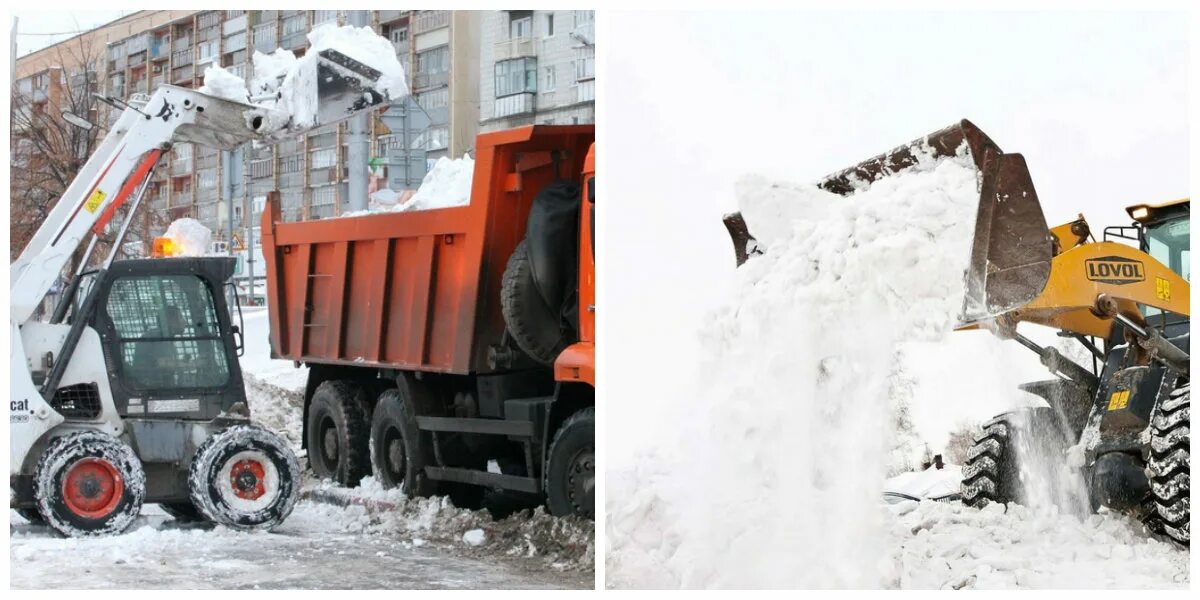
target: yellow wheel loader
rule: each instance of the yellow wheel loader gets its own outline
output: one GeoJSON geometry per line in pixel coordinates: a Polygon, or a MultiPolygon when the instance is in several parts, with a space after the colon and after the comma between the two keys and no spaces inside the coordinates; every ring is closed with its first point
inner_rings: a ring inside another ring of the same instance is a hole
{"type": "MultiPolygon", "coordinates": [[[[965,295],[959,329],[986,329],[1033,350],[1055,378],[1021,385],[1021,389],[1043,398],[1049,406],[1011,411],[988,422],[976,438],[963,470],[962,499],[969,505],[1028,501],[1022,462],[1046,460],[1080,469],[1083,483],[1073,493],[1085,497],[1093,511],[1100,506],[1134,513],[1153,531],[1187,546],[1190,536],[1190,411],[1189,358],[1190,200],[1129,206],[1132,225],[1104,228],[1098,241],[1084,217],[1049,228],[1022,155],[1004,152],[976,126],[965,120],[823,179],[817,186],[845,196],[872,182],[915,166],[922,156],[952,157],[966,150],[978,170],[979,201],[971,257],[965,276],[965,295]],[[1040,345],[1016,330],[1022,321],[1057,329],[1059,336],[1075,339],[1094,356],[1090,368],[1072,361],[1052,347],[1040,345]]],[[[739,265],[760,251],[740,214],[727,215],[724,221],[733,239],[739,265]]],[[[1050,485],[1069,486],[1068,481],[1053,481],[1050,485]]]]}

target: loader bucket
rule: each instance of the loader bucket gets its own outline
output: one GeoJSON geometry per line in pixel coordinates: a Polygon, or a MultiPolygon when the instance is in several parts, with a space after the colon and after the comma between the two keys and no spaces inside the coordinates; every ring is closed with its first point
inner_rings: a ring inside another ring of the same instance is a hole
{"type": "Polygon", "coordinates": [[[361,111],[383,103],[389,96],[379,88],[379,81],[382,76],[381,72],[333,49],[325,49],[318,52],[317,95],[317,126],[341,121],[361,111]]]}
{"type": "MultiPolygon", "coordinates": [[[[965,277],[966,291],[960,323],[965,325],[988,319],[1022,306],[1038,296],[1048,280],[1053,252],[1053,237],[1048,228],[1023,157],[1018,154],[1006,154],[975,125],[965,120],[826,177],[817,184],[822,189],[847,197],[872,182],[916,166],[923,155],[943,158],[955,156],[964,144],[979,173],[980,194],[970,260],[965,277]]],[[[725,215],[724,222],[733,240],[738,266],[759,250],[740,213],[725,215]]]]}

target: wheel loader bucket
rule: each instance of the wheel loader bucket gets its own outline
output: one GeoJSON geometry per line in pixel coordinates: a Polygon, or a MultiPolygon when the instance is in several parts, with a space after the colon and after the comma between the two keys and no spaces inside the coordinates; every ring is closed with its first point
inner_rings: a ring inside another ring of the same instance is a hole
{"type": "MultiPolygon", "coordinates": [[[[970,260],[964,279],[966,291],[959,324],[966,325],[986,320],[1022,306],[1038,296],[1047,284],[1054,250],[1052,235],[1049,230],[1023,157],[1018,154],[1006,154],[975,125],[965,120],[824,178],[817,185],[822,189],[844,196],[850,196],[872,182],[904,171],[916,165],[923,156],[931,155],[936,158],[955,157],[964,144],[979,173],[978,184],[980,193],[970,260]]],[[[733,240],[738,266],[760,251],[740,212],[725,216],[724,222],[733,240]]]]}

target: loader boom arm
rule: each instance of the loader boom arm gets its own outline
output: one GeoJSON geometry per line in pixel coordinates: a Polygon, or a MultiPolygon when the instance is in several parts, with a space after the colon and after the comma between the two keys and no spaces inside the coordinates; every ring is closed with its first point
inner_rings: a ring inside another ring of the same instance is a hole
{"type": "Polygon", "coordinates": [[[227,149],[255,138],[254,132],[244,124],[239,128],[229,126],[243,120],[241,115],[251,107],[183,88],[165,86],[156,92],[142,109],[126,108],[16,260],[11,266],[10,279],[11,298],[10,321],[20,324],[29,320],[89,231],[100,230],[149,175],[160,156],[176,141],[206,137],[227,149]]]}

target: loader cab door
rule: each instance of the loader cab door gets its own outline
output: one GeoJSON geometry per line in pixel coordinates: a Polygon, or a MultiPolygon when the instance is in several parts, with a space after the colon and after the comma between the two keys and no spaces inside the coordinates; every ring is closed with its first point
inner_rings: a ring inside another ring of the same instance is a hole
{"type": "Polygon", "coordinates": [[[224,281],[218,272],[203,263],[215,259],[150,259],[114,264],[100,290],[93,325],[101,335],[115,403],[120,414],[130,417],[212,419],[244,398],[241,373],[237,363],[229,316],[222,291],[224,281]]]}

